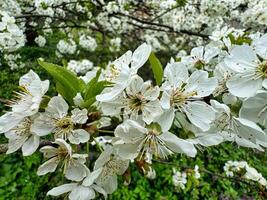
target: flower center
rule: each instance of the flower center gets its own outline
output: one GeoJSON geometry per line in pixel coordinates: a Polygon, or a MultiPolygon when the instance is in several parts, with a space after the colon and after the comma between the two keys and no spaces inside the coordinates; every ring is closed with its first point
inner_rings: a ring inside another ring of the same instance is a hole
{"type": "Polygon", "coordinates": [[[266,60],[262,62],[258,65],[257,72],[259,73],[260,77],[267,78],[267,60],[266,60]]]}
{"type": "Polygon", "coordinates": [[[65,148],[61,147],[60,146],[57,150],[57,156],[59,160],[63,160],[66,159],[66,158],[68,155],[69,157],[68,152],[65,148]]]}
{"type": "Polygon", "coordinates": [[[200,69],[202,69],[205,65],[205,61],[200,59],[197,59],[194,64],[195,68],[200,69]]]}
{"type": "Polygon", "coordinates": [[[114,66],[116,65],[111,65],[109,69],[105,75],[106,80],[111,82],[113,81],[118,77],[119,77],[121,70],[119,70],[119,69],[114,66]]]}
{"type": "Polygon", "coordinates": [[[65,117],[63,118],[58,120],[56,123],[57,128],[58,128],[65,133],[67,133],[71,131],[72,129],[73,131],[74,125],[70,117],[65,117]]]}
{"type": "Polygon", "coordinates": [[[31,135],[31,131],[32,119],[31,121],[30,117],[26,117],[22,122],[13,129],[18,136],[27,136],[31,135]]]}
{"type": "Polygon", "coordinates": [[[221,116],[220,116],[213,122],[217,128],[221,131],[225,131],[229,129],[229,122],[230,118],[229,117],[226,113],[222,113],[221,116]]]}
{"type": "Polygon", "coordinates": [[[144,95],[138,94],[134,96],[130,96],[129,99],[130,97],[129,106],[131,110],[133,110],[142,111],[145,103],[146,103],[146,101],[144,97],[142,96],[144,95]]]}
{"type": "Polygon", "coordinates": [[[189,98],[196,95],[198,94],[194,91],[189,93],[182,92],[181,90],[174,90],[171,96],[170,102],[172,107],[178,107],[184,105],[189,98]]]}

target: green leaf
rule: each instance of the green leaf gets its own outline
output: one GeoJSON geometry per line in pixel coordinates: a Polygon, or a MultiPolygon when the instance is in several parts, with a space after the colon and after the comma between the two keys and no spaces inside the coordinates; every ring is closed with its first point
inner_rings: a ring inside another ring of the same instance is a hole
{"type": "Polygon", "coordinates": [[[162,65],[159,60],[153,52],[152,52],[149,57],[149,61],[151,65],[155,80],[156,80],[157,85],[160,85],[162,81],[163,74],[163,70],[162,65]]]}
{"type": "Polygon", "coordinates": [[[84,103],[80,106],[84,108],[89,108],[96,100],[96,96],[100,94],[106,87],[110,86],[110,83],[107,81],[100,81],[98,82],[99,77],[101,73],[100,69],[92,80],[88,82],[84,89],[82,95],[83,93],[84,103]]]}
{"type": "Polygon", "coordinates": [[[77,93],[82,91],[85,85],[86,84],[73,73],[65,68],[54,64],[45,62],[38,60],[38,63],[55,79],[57,92],[63,96],[70,104],[73,104],[73,99],[76,95],[77,93]]]}

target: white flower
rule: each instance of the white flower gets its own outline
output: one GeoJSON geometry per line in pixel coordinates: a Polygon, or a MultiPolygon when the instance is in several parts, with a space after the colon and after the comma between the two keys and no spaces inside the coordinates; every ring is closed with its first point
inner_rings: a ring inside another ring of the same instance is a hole
{"type": "Polygon", "coordinates": [[[105,115],[116,115],[121,113],[121,110],[123,110],[123,114],[127,116],[129,115],[131,119],[137,120],[141,114],[143,120],[148,124],[152,122],[154,118],[162,113],[161,105],[158,99],[159,93],[160,95],[160,90],[158,86],[154,87],[152,86],[150,81],[144,82],[142,78],[137,75],[134,75],[129,85],[121,95],[109,102],[105,102],[101,103],[101,107],[105,115]]]}
{"type": "Polygon", "coordinates": [[[56,196],[57,196],[61,195],[65,193],[69,193],[69,200],[85,200],[94,199],[96,196],[95,192],[98,192],[104,195],[105,199],[107,198],[107,195],[103,188],[95,184],[94,183],[96,179],[97,179],[101,172],[101,169],[97,169],[99,170],[93,171],[91,174],[88,169],[88,174],[84,180],[80,183],[70,183],[59,186],[54,188],[49,191],[48,191],[47,195],[56,196]]]}
{"type": "Polygon", "coordinates": [[[21,77],[19,81],[19,85],[21,89],[21,92],[17,92],[16,95],[17,93],[16,99],[12,100],[11,103],[10,107],[12,108],[12,112],[24,114],[22,115],[26,116],[30,116],[38,112],[40,103],[41,103],[43,95],[46,93],[49,87],[49,82],[48,80],[44,81],[41,81],[39,77],[34,71],[30,70],[28,73],[21,77]]]}
{"type": "Polygon", "coordinates": [[[227,81],[227,86],[230,92],[234,95],[240,97],[247,97],[254,96],[257,92],[259,90],[263,87],[267,88],[267,60],[261,61],[257,56],[257,55],[250,46],[246,45],[242,45],[240,46],[236,46],[230,53],[230,54],[224,61],[228,67],[236,73],[231,79],[227,81]]]}
{"type": "Polygon", "coordinates": [[[201,132],[197,133],[197,138],[193,139],[190,139],[191,142],[200,144],[206,146],[216,145],[224,141],[224,140],[229,141],[234,141],[241,146],[249,147],[252,148],[256,148],[260,150],[263,150],[260,145],[265,146],[266,148],[267,136],[261,128],[255,123],[246,119],[235,117],[232,115],[229,107],[214,100],[211,100],[211,104],[213,108],[216,112],[216,120],[212,124],[211,128],[205,132],[201,132]]]}
{"type": "Polygon", "coordinates": [[[37,43],[39,47],[44,47],[46,43],[46,41],[45,37],[44,37],[40,35],[37,37],[36,37],[34,41],[36,42],[36,45],[37,43]]]}
{"type": "MultiPolygon", "coordinates": [[[[32,154],[36,151],[39,146],[39,139],[40,137],[35,133],[31,131],[31,126],[33,122],[33,117],[24,117],[17,125],[6,132],[5,133],[5,137],[8,138],[8,149],[6,153],[8,154],[12,153],[16,151],[20,148],[22,147],[22,150],[23,156],[28,156],[32,154]]],[[[9,122],[6,123],[15,123],[11,121],[9,122]]]]}
{"type": "Polygon", "coordinates": [[[259,38],[255,40],[253,40],[252,45],[252,46],[255,50],[255,52],[263,58],[267,59],[267,34],[265,34],[259,38]]]}
{"type": "Polygon", "coordinates": [[[225,163],[224,170],[225,171],[227,176],[233,177],[234,176],[234,172],[240,172],[241,168],[242,169],[245,171],[242,177],[246,179],[255,181],[262,185],[263,186],[267,187],[267,180],[263,177],[261,173],[260,173],[254,168],[248,165],[248,163],[244,161],[228,161],[225,163]]]}
{"type": "Polygon", "coordinates": [[[198,179],[201,177],[199,171],[199,166],[197,165],[195,165],[194,170],[194,176],[197,180],[198,179]]]}
{"type": "Polygon", "coordinates": [[[217,56],[219,52],[219,48],[209,45],[205,46],[207,47],[202,46],[196,47],[191,50],[191,52],[190,56],[184,57],[182,60],[182,62],[190,65],[190,67],[194,67],[198,69],[200,68],[204,68],[204,66],[210,63],[213,58],[217,56]]]}
{"type": "Polygon", "coordinates": [[[79,74],[77,73],[84,74],[93,68],[94,65],[90,60],[84,59],[81,61],[71,60],[68,62],[67,69],[74,72],[74,73],[79,74]]]}
{"type": "Polygon", "coordinates": [[[109,46],[110,51],[113,51],[111,52],[116,51],[120,51],[121,43],[121,38],[117,37],[118,38],[114,38],[110,40],[110,48],[109,46]]]}
{"type": "Polygon", "coordinates": [[[247,119],[260,124],[266,128],[267,128],[267,91],[259,91],[254,97],[250,97],[244,100],[241,108],[239,113],[240,117],[247,119]]]}
{"type": "Polygon", "coordinates": [[[184,153],[193,158],[196,154],[196,150],[193,145],[193,144],[185,140],[179,138],[175,135],[171,133],[166,130],[162,130],[159,124],[153,123],[145,127],[141,125],[135,121],[131,120],[126,120],[123,124],[119,125],[115,130],[115,136],[119,138],[114,144],[118,151],[118,155],[126,159],[142,158],[146,153],[150,153],[161,158],[165,158],[169,155],[173,153],[184,153]]]}
{"type": "Polygon", "coordinates": [[[76,51],[77,46],[75,42],[76,41],[71,40],[73,39],[67,39],[69,40],[64,41],[66,40],[60,40],[57,45],[57,50],[62,54],[74,54],[76,51]]]}
{"type": "Polygon", "coordinates": [[[185,186],[187,182],[187,176],[185,172],[182,172],[182,173],[173,169],[173,173],[174,173],[172,177],[172,181],[174,185],[174,186],[179,187],[182,189],[185,189],[185,186]]]}
{"type": "Polygon", "coordinates": [[[71,146],[62,139],[56,139],[54,143],[58,145],[58,147],[48,146],[42,147],[40,150],[48,160],[44,163],[38,168],[37,175],[40,176],[44,175],[50,172],[54,172],[60,163],[61,161],[63,164],[63,172],[66,178],[70,180],[76,181],[80,181],[86,176],[88,172],[88,168],[85,165],[86,159],[85,159],[87,155],[85,154],[73,154],[71,146]]]}
{"type": "Polygon", "coordinates": [[[76,129],[75,126],[77,125],[86,123],[87,119],[87,110],[85,109],[81,110],[77,108],[71,111],[72,115],[69,117],[68,112],[69,107],[65,100],[60,96],[55,96],[50,100],[46,109],[44,113],[40,113],[40,116],[35,119],[31,129],[39,135],[46,135],[50,133],[55,133],[55,138],[68,139],[72,144],[76,144],[83,143],[88,141],[90,136],[88,132],[83,129],[79,128],[76,129]]]}
{"type": "Polygon", "coordinates": [[[236,97],[230,93],[229,93],[228,89],[226,85],[227,81],[232,77],[233,73],[225,64],[223,61],[216,66],[214,72],[213,72],[215,79],[216,77],[218,81],[218,85],[216,88],[213,93],[213,96],[216,97],[222,94],[223,94],[222,99],[225,104],[232,104],[236,103],[237,99],[237,97],[236,97]]]}
{"type": "Polygon", "coordinates": [[[21,90],[21,92],[16,92],[16,95],[14,99],[9,102],[9,106],[13,109],[11,111],[6,113],[0,117],[0,133],[2,133],[6,132],[10,130],[19,124],[24,118],[25,117],[31,116],[37,113],[39,109],[39,106],[42,100],[43,95],[46,93],[49,87],[49,82],[48,80],[44,81],[41,81],[39,77],[36,73],[31,70],[28,73],[21,77],[19,81],[19,85],[21,90]]]}
{"type": "Polygon", "coordinates": [[[81,37],[80,35],[79,41],[79,45],[81,45],[81,47],[87,50],[91,51],[95,51],[95,50],[97,46],[96,40],[93,38],[89,36],[83,35],[81,37]]]}
{"type": "Polygon", "coordinates": [[[101,173],[95,181],[99,186],[100,186],[109,194],[113,193],[117,188],[118,183],[117,178],[118,175],[123,175],[127,169],[129,165],[129,160],[120,158],[114,151],[114,149],[110,147],[107,147],[104,152],[102,152],[98,158],[95,163],[94,170],[100,170],[101,173]]]}
{"type": "Polygon", "coordinates": [[[98,101],[105,102],[109,101],[113,99],[117,96],[130,84],[131,78],[133,75],[137,74],[138,69],[144,65],[148,58],[151,52],[151,47],[145,43],[144,43],[138,47],[134,52],[128,51],[123,55],[112,63],[106,70],[104,75],[106,80],[111,82],[114,83],[114,86],[110,88],[105,89],[102,94],[98,95],[96,98],[98,101]],[[128,66],[131,65],[131,67],[128,66]]]}
{"type": "Polygon", "coordinates": [[[213,92],[217,85],[217,80],[214,78],[209,78],[207,72],[200,70],[195,71],[189,78],[188,71],[185,66],[181,63],[173,63],[167,65],[164,71],[165,81],[162,86],[163,93],[161,98],[161,102],[163,109],[165,109],[167,114],[163,115],[160,119],[166,124],[168,124],[167,127],[170,127],[173,121],[174,117],[174,113],[177,111],[185,113],[190,121],[196,126],[204,130],[208,130],[210,126],[208,125],[215,119],[215,114],[213,110],[209,105],[202,101],[200,101],[203,97],[208,96],[213,92]]]}
{"type": "Polygon", "coordinates": [[[229,28],[226,26],[222,27],[224,28],[219,28],[219,30],[217,30],[213,31],[211,36],[209,36],[210,39],[216,41],[221,40],[223,38],[228,36],[233,30],[233,28],[229,28]]]}

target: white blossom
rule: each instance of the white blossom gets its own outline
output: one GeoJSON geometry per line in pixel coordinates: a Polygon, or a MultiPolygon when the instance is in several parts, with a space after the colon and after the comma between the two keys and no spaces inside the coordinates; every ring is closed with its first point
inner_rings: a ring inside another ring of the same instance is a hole
{"type": "Polygon", "coordinates": [[[48,160],[46,161],[38,168],[37,175],[40,176],[53,172],[57,169],[58,166],[62,161],[63,165],[63,172],[66,178],[70,180],[76,181],[80,181],[84,178],[85,178],[88,172],[88,168],[85,166],[86,158],[87,154],[74,154],[72,149],[70,145],[65,141],[62,139],[56,139],[54,143],[58,145],[58,147],[49,146],[45,146],[40,149],[40,150],[48,160]]]}
{"type": "Polygon", "coordinates": [[[137,73],[138,69],[144,65],[147,60],[149,56],[151,51],[151,47],[145,43],[141,45],[132,53],[131,51],[127,51],[126,53],[116,60],[110,65],[109,65],[104,74],[105,79],[115,84],[114,85],[114,86],[110,88],[105,89],[102,94],[101,94],[96,97],[98,101],[104,102],[109,101],[113,99],[119,95],[130,83],[131,79],[131,77],[137,73]],[[128,66],[131,65],[130,67],[128,66]]]}
{"type": "Polygon", "coordinates": [[[162,113],[161,107],[159,102],[158,97],[160,93],[160,90],[158,86],[154,87],[152,86],[150,81],[144,82],[142,78],[137,75],[133,76],[129,85],[121,95],[109,102],[103,102],[101,105],[104,114],[109,115],[116,115],[120,114],[122,109],[124,115],[129,115],[131,119],[137,120],[141,114],[142,119],[148,124],[152,122],[154,118],[162,113]]]}
{"type": "Polygon", "coordinates": [[[171,133],[166,130],[162,130],[159,124],[152,124],[145,127],[135,121],[131,120],[126,120],[123,124],[119,125],[115,130],[115,135],[119,139],[113,143],[118,150],[118,154],[125,159],[129,159],[140,158],[146,154],[144,153],[150,153],[156,156],[156,157],[165,158],[169,155],[175,153],[184,153],[193,158],[196,154],[196,150],[193,145],[193,144],[183,139],[178,138],[177,136],[171,133]]]}
{"type": "Polygon", "coordinates": [[[166,110],[160,120],[164,120],[164,121],[170,128],[170,124],[172,124],[176,111],[181,112],[186,114],[191,123],[203,130],[208,130],[210,126],[209,124],[215,119],[215,114],[212,108],[207,104],[201,100],[203,97],[208,96],[212,93],[217,86],[217,80],[214,78],[209,78],[207,71],[198,70],[194,72],[189,76],[188,70],[186,68],[182,63],[173,63],[167,65],[164,72],[165,81],[162,86],[163,93],[161,99],[162,108],[166,110]]]}
{"type": "Polygon", "coordinates": [[[80,128],[75,128],[76,125],[82,124],[86,123],[87,119],[87,110],[85,109],[81,110],[77,108],[71,111],[71,116],[68,115],[69,106],[61,96],[55,96],[50,100],[46,109],[44,113],[40,113],[40,115],[34,120],[34,124],[32,126],[32,130],[38,134],[44,136],[42,135],[47,135],[51,133],[54,133],[55,138],[60,138],[65,140],[68,139],[72,144],[76,144],[83,143],[88,141],[90,137],[89,133],[85,130],[80,128]]]}

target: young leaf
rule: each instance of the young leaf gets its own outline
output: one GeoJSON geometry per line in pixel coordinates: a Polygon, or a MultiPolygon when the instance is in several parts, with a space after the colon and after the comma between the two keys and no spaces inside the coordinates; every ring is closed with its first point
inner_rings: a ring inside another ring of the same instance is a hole
{"type": "Polygon", "coordinates": [[[101,73],[100,69],[92,80],[88,82],[83,91],[83,93],[84,103],[80,106],[82,107],[89,108],[96,100],[96,96],[100,94],[106,87],[110,86],[110,83],[107,81],[100,81],[98,82],[99,77],[101,73]]]}
{"type": "Polygon", "coordinates": [[[57,92],[63,96],[70,104],[73,104],[73,99],[76,95],[77,93],[82,91],[85,85],[85,83],[81,80],[73,73],[65,68],[54,64],[45,62],[38,60],[38,63],[55,79],[57,92]]]}
{"type": "Polygon", "coordinates": [[[163,74],[163,70],[162,66],[160,62],[154,53],[152,52],[149,57],[149,61],[151,65],[155,80],[156,80],[157,85],[160,85],[162,81],[163,74]]]}

